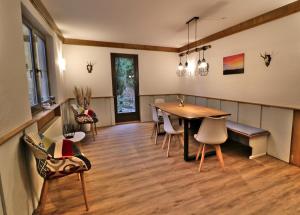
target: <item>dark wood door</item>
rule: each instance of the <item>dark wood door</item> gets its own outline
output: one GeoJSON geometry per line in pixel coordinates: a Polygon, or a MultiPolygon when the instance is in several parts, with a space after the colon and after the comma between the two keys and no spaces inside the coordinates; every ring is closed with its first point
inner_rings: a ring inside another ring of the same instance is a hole
{"type": "Polygon", "coordinates": [[[136,121],[140,120],[139,101],[139,86],[138,59],[138,55],[126,54],[115,53],[111,53],[112,82],[113,88],[114,101],[115,113],[115,119],[116,123],[121,122],[136,121]]]}
{"type": "Polygon", "coordinates": [[[293,129],[292,134],[292,141],[291,150],[290,163],[294,164],[295,165],[300,166],[300,111],[294,111],[293,129]]]}

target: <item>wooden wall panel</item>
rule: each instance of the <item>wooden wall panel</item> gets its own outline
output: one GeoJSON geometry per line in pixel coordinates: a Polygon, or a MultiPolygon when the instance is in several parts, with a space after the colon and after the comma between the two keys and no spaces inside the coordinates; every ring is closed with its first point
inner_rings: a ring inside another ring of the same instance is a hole
{"type": "Polygon", "coordinates": [[[196,104],[199,105],[203,106],[207,106],[207,105],[208,101],[207,103],[207,98],[200,97],[196,97],[196,104]]]}
{"type": "Polygon", "coordinates": [[[45,134],[45,136],[50,138],[54,138],[58,136],[62,135],[62,130],[63,124],[62,117],[57,117],[51,124],[43,133],[44,136],[45,134]]]}
{"type": "Polygon", "coordinates": [[[156,99],[163,99],[166,103],[166,95],[154,95],[153,98],[153,103],[154,103],[156,99]]]}
{"type": "Polygon", "coordinates": [[[268,145],[267,152],[268,154],[286,162],[290,162],[290,156],[291,136],[292,132],[293,114],[293,110],[268,107],[264,106],[262,110],[262,128],[267,130],[271,133],[268,139],[268,145]]]}
{"type": "Polygon", "coordinates": [[[140,96],[140,108],[141,122],[145,122],[152,121],[151,109],[150,108],[149,104],[155,103],[154,102],[154,97],[152,96],[140,96]]]}
{"type": "Polygon", "coordinates": [[[226,112],[231,114],[231,115],[227,117],[227,119],[232,121],[237,122],[238,107],[238,103],[237,102],[225,101],[221,101],[221,110],[225,111],[226,112]]]}
{"type": "Polygon", "coordinates": [[[92,99],[91,103],[91,107],[96,113],[99,119],[99,123],[96,125],[99,127],[103,126],[107,126],[112,125],[112,121],[111,106],[111,99],[109,98],[99,98],[95,99],[92,99]]]}
{"type": "Polygon", "coordinates": [[[221,101],[217,99],[207,99],[207,106],[211,108],[220,109],[220,107],[221,101]]]}
{"type": "Polygon", "coordinates": [[[185,103],[194,104],[196,103],[196,99],[195,96],[192,96],[188,95],[190,96],[185,96],[185,103]]]}
{"type": "Polygon", "coordinates": [[[300,166],[300,111],[294,111],[293,123],[292,140],[291,147],[291,151],[290,162],[295,165],[300,166]]]}
{"type": "Polygon", "coordinates": [[[256,127],[260,128],[261,120],[261,106],[259,105],[247,104],[243,103],[239,103],[238,122],[241,123],[256,127]]]}
{"type": "Polygon", "coordinates": [[[166,97],[166,102],[177,102],[177,95],[169,95],[167,96],[166,97]]]}

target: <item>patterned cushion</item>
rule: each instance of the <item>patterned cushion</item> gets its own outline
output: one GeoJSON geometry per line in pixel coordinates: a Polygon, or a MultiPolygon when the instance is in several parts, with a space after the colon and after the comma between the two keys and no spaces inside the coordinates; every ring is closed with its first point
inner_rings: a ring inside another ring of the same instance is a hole
{"type": "Polygon", "coordinates": [[[76,116],[76,118],[75,118],[77,122],[77,123],[81,124],[90,123],[94,123],[94,122],[93,118],[87,115],[78,115],[80,116],[76,116]]]}
{"type": "Polygon", "coordinates": [[[68,140],[62,140],[59,142],[53,142],[48,138],[44,137],[42,141],[39,136],[39,135],[32,132],[25,134],[24,138],[25,142],[29,145],[33,152],[36,159],[37,168],[38,172],[43,178],[50,179],[62,177],[73,173],[77,173],[89,170],[91,167],[90,161],[84,156],[72,141],[68,140]],[[45,148],[41,146],[45,143],[45,148]]]}
{"type": "Polygon", "coordinates": [[[30,133],[25,134],[24,139],[25,141],[29,146],[34,154],[35,157],[39,159],[47,159],[48,157],[48,153],[45,148],[44,148],[41,140],[38,134],[32,132],[28,132],[30,133]]]}

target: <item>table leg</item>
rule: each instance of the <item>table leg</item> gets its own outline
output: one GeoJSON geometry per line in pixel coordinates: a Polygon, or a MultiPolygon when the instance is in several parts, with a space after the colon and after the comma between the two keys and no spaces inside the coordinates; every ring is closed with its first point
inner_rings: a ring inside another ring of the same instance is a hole
{"type": "Polygon", "coordinates": [[[184,160],[187,161],[195,160],[195,155],[189,156],[189,131],[188,124],[189,126],[189,121],[188,119],[184,119],[184,160]]]}

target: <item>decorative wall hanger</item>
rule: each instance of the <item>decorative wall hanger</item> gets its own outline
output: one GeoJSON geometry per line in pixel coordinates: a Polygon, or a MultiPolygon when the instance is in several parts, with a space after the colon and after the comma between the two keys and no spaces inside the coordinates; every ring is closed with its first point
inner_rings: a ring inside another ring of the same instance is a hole
{"type": "Polygon", "coordinates": [[[93,67],[95,64],[90,61],[89,63],[88,61],[86,68],[87,66],[87,69],[88,73],[92,73],[93,69],[93,67]]]}
{"type": "Polygon", "coordinates": [[[270,65],[272,58],[270,53],[269,55],[266,51],[264,55],[260,54],[260,55],[264,60],[265,65],[268,67],[270,65]]]}

